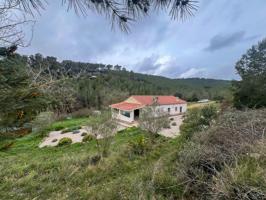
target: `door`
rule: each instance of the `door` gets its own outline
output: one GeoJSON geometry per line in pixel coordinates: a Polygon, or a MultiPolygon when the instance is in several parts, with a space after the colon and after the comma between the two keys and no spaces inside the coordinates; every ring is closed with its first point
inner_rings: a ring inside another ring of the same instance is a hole
{"type": "Polygon", "coordinates": [[[139,109],[136,110],[134,110],[134,120],[140,119],[139,118],[139,112],[140,114],[139,109]]]}

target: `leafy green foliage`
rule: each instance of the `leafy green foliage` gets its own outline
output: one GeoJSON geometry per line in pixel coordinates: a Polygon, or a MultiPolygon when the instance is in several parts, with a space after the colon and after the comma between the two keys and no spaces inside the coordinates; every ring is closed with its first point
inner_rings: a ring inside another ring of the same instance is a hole
{"type": "Polygon", "coordinates": [[[72,142],[71,138],[63,137],[65,138],[61,138],[58,143],[58,146],[63,146],[71,144],[72,142]]]}
{"type": "Polygon", "coordinates": [[[9,149],[13,146],[14,142],[15,141],[10,140],[12,141],[6,140],[8,141],[4,141],[0,143],[0,151],[4,151],[9,149]]]}
{"type": "Polygon", "coordinates": [[[65,129],[71,129],[73,128],[75,130],[82,126],[83,125],[85,125],[89,119],[90,118],[83,117],[81,118],[76,118],[68,119],[57,121],[50,126],[49,130],[55,130],[57,131],[65,129]]]}
{"type": "Polygon", "coordinates": [[[87,136],[89,134],[87,132],[83,132],[82,131],[81,136],[87,136]]]}
{"type": "Polygon", "coordinates": [[[246,54],[242,56],[242,57],[237,63],[235,68],[242,79],[241,81],[236,81],[233,83],[234,89],[234,105],[238,108],[246,107],[253,108],[258,108],[266,106],[266,39],[265,39],[259,43],[248,50],[246,54]]]}
{"type": "Polygon", "coordinates": [[[186,136],[184,137],[190,138],[196,132],[206,129],[211,125],[212,121],[216,119],[218,115],[218,108],[214,105],[210,104],[212,105],[208,105],[201,108],[193,108],[188,111],[185,116],[185,118],[182,125],[180,127],[181,133],[186,136]]]}
{"type": "MultiPolygon", "coordinates": [[[[147,75],[136,73],[132,71],[121,70],[122,66],[116,66],[101,64],[86,63],[70,61],[66,61],[58,62],[55,57],[43,57],[40,53],[29,57],[27,61],[32,69],[39,69],[40,66],[44,69],[40,76],[44,76],[52,75],[56,84],[49,88],[48,96],[52,99],[52,107],[54,111],[58,113],[71,112],[84,108],[92,108],[101,109],[111,104],[112,103],[121,101],[130,95],[136,94],[143,95],[176,95],[187,100],[196,101],[196,100],[205,98],[212,99],[218,97],[228,98],[230,95],[230,81],[207,79],[191,78],[193,79],[171,79],[159,76],[147,75]]],[[[88,114],[85,109],[83,114],[87,115],[88,114]]]]}
{"type": "Polygon", "coordinates": [[[71,127],[63,129],[61,133],[64,134],[62,133],[72,132],[78,130],[82,128],[81,126],[75,126],[71,127]]]}
{"type": "Polygon", "coordinates": [[[99,114],[95,115],[88,123],[88,126],[90,130],[88,130],[96,139],[97,149],[98,151],[98,155],[102,157],[107,157],[109,154],[109,149],[110,149],[114,134],[116,133],[117,129],[117,122],[112,118],[111,113],[110,111],[104,111],[99,114]]]}
{"type": "Polygon", "coordinates": [[[96,140],[94,139],[96,138],[91,135],[85,135],[82,140],[82,142],[89,142],[93,140],[96,140]]]}
{"type": "Polygon", "coordinates": [[[233,110],[225,113],[219,117],[216,123],[208,129],[193,135],[191,140],[183,148],[178,154],[176,164],[177,178],[179,182],[184,183],[185,190],[183,196],[189,199],[199,198],[204,199],[264,199],[266,194],[265,186],[266,182],[265,171],[265,157],[266,153],[264,133],[266,124],[265,115],[265,110],[250,110],[245,112],[233,110]]]}
{"type": "Polygon", "coordinates": [[[158,108],[156,104],[154,104],[141,110],[141,114],[139,120],[139,127],[144,130],[154,135],[158,134],[160,130],[164,128],[164,127],[168,127],[169,125],[168,113],[166,113],[162,111],[159,109],[158,108]]]}
{"type": "MultiPolygon", "coordinates": [[[[37,135],[33,134],[14,140],[14,145],[9,149],[0,153],[0,177],[5,183],[0,185],[0,199],[28,199],[41,196],[47,199],[66,199],[70,198],[89,199],[138,199],[142,197],[146,199],[195,199],[199,198],[206,199],[263,199],[265,195],[265,167],[266,163],[265,154],[266,146],[263,136],[265,125],[265,111],[260,110],[246,112],[236,111],[223,113],[218,118],[215,123],[211,123],[211,127],[195,134],[192,138],[186,138],[183,133],[175,139],[169,139],[162,137],[158,137],[151,141],[146,132],[134,127],[123,130],[116,134],[113,138],[109,156],[102,160],[98,153],[96,142],[92,142],[88,145],[80,144],[75,144],[62,148],[46,148],[40,149],[36,146],[44,139],[37,135]],[[149,144],[149,150],[142,155],[128,156],[129,143],[133,141],[137,142],[142,136],[149,144]],[[42,190],[38,189],[41,182],[42,190]]],[[[72,119],[59,122],[62,124],[66,124],[73,120],[77,126],[77,121],[83,122],[83,120],[72,119]]]]}
{"type": "Polygon", "coordinates": [[[29,122],[42,110],[46,108],[47,104],[47,100],[43,93],[38,88],[31,84],[31,80],[26,71],[26,63],[25,58],[18,56],[13,56],[15,57],[10,57],[0,60],[0,94],[1,92],[0,101],[0,129],[10,129],[18,127],[22,127],[24,124],[29,122]]]}
{"type": "Polygon", "coordinates": [[[132,153],[137,155],[141,155],[145,154],[150,148],[150,145],[148,139],[146,138],[142,135],[140,136],[135,140],[130,141],[129,144],[129,149],[130,153],[132,153]]]}
{"type": "Polygon", "coordinates": [[[44,133],[48,128],[49,127],[51,126],[54,121],[54,114],[51,112],[41,112],[40,114],[36,116],[36,117],[32,122],[32,124],[33,132],[38,133],[44,133]]]}

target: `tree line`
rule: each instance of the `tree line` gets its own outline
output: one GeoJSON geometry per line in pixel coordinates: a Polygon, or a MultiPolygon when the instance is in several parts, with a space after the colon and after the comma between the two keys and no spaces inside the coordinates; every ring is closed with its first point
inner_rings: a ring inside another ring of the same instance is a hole
{"type": "Polygon", "coordinates": [[[264,40],[258,44],[252,47],[236,64],[236,68],[242,79],[239,81],[234,81],[232,85],[230,81],[194,78],[190,79],[171,79],[163,77],[136,73],[132,71],[128,71],[125,67],[118,65],[101,64],[78,62],[67,60],[60,62],[54,57],[49,56],[45,57],[40,54],[25,56],[16,54],[15,50],[5,49],[1,49],[0,72],[0,123],[1,129],[11,129],[15,127],[20,127],[31,121],[39,112],[49,110],[59,115],[63,113],[69,113],[83,108],[96,109],[100,109],[107,108],[111,103],[115,103],[123,100],[130,95],[174,95],[189,101],[195,101],[205,98],[221,101],[225,99],[230,100],[232,90],[233,92],[233,103],[238,108],[243,108],[247,107],[256,108],[266,106],[266,88],[265,84],[266,72],[265,58],[266,40],[264,40]]]}

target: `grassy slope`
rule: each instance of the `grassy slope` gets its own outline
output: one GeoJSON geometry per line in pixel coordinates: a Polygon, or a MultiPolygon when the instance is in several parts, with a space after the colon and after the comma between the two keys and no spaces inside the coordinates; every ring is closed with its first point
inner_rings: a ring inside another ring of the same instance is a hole
{"type": "MultiPolygon", "coordinates": [[[[154,178],[154,173],[164,169],[164,179],[167,178],[171,179],[171,176],[167,177],[165,174],[170,165],[165,161],[161,160],[174,155],[181,143],[180,139],[170,140],[160,137],[156,138],[151,151],[145,156],[128,155],[128,142],[136,139],[144,133],[138,129],[130,129],[120,133],[115,136],[111,149],[111,155],[105,159],[97,166],[89,165],[90,157],[96,154],[96,145],[94,141],[84,144],[75,144],[66,147],[46,148],[40,149],[36,146],[41,142],[42,138],[32,134],[22,138],[17,139],[13,147],[5,152],[0,152],[1,159],[0,162],[0,199],[31,199],[35,198],[40,199],[126,199],[137,199],[142,198],[146,199],[158,192],[158,196],[162,195],[165,189],[161,185],[166,183],[155,183],[154,178]]],[[[60,122],[52,125],[53,128],[60,126],[70,126],[82,124],[85,118],[60,122]]],[[[179,191],[177,186],[171,189],[179,191]]],[[[168,179],[166,184],[172,184],[168,179]]]]}

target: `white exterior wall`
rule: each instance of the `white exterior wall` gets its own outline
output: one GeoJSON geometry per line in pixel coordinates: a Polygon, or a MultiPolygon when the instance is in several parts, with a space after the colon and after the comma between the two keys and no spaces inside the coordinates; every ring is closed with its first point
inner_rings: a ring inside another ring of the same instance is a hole
{"type": "MultiPolygon", "coordinates": [[[[169,114],[170,115],[176,115],[184,113],[187,111],[187,104],[177,104],[175,105],[162,105],[158,106],[158,110],[159,109],[163,112],[165,112],[169,114]],[[180,107],[182,107],[182,113],[180,113],[180,107]],[[170,113],[168,113],[168,108],[170,108],[170,113]],[[177,112],[175,109],[177,106],[177,112]]],[[[124,111],[118,110],[120,111],[116,112],[112,109],[112,117],[117,119],[120,120],[131,123],[132,122],[134,122],[134,111],[126,111],[130,113],[130,117],[127,117],[121,114],[124,111]]]]}
{"type": "Polygon", "coordinates": [[[174,105],[161,105],[157,107],[163,112],[164,112],[168,113],[168,108],[170,108],[170,112],[169,115],[175,115],[185,113],[187,109],[187,104],[176,104],[174,105]],[[182,107],[182,113],[180,113],[180,107],[182,107]],[[177,112],[176,110],[177,107],[177,112]]]}
{"type": "Polygon", "coordinates": [[[134,121],[134,111],[126,111],[130,113],[130,117],[127,117],[121,114],[122,111],[120,109],[118,113],[114,112],[113,108],[112,110],[112,117],[117,119],[120,120],[125,121],[130,123],[134,121]]]}

